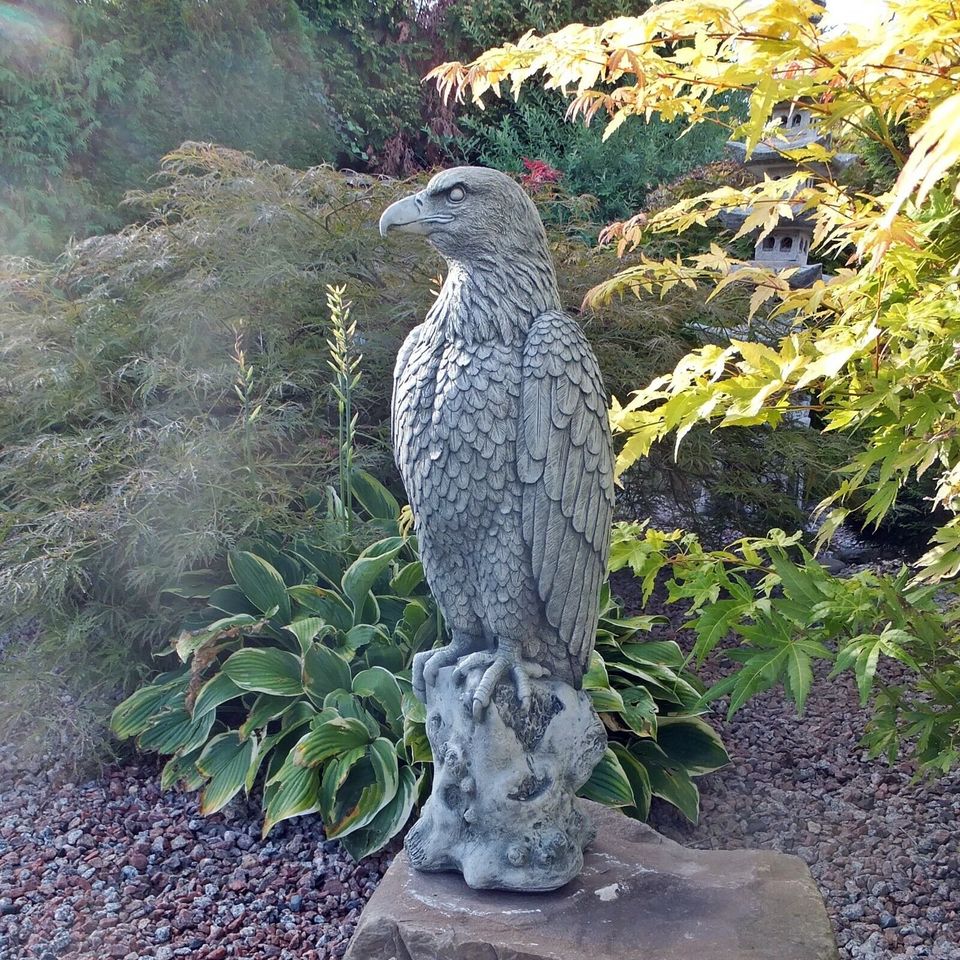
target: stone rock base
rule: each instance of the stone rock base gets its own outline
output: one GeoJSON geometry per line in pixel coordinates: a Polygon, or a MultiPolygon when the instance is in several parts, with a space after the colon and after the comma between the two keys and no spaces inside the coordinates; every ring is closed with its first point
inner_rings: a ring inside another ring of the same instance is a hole
{"type": "Polygon", "coordinates": [[[500,682],[480,723],[473,718],[473,691],[484,671],[477,668],[458,680],[453,667],[444,667],[427,696],[427,731],[434,758],[433,789],[419,820],[406,837],[406,852],[410,862],[418,871],[459,871],[471,888],[522,891],[557,889],[570,881],[583,867],[583,849],[594,837],[592,825],[575,801],[576,792],[589,778],[606,747],[606,734],[587,694],[557,680],[531,680],[532,702],[529,709],[522,708],[512,683],[500,682]]]}
{"type": "Polygon", "coordinates": [[[756,850],[704,851],[685,848],[614,811],[586,803],[588,814],[598,828],[598,839],[588,848],[582,873],[565,888],[549,893],[476,892],[454,874],[425,874],[412,869],[406,854],[399,854],[364,911],[345,960],[769,960],[837,960],[838,953],[824,905],[806,866],[796,857],[756,850]]]}

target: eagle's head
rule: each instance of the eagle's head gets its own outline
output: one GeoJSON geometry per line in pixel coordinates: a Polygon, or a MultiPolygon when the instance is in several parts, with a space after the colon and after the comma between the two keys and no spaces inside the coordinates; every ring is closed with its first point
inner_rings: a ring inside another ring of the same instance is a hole
{"type": "Polygon", "coordinates": [[[481,167],[464,166],[444,170],[433,177],[424,189],[389,206],[381,217],[379,224],[381,236],[392,230],[423,235],[446,259],[466,264],[531,256],[533,252],[547,254],[546,236],[538,211],[521,186],[508,176],[496,170],[481,167]]]}

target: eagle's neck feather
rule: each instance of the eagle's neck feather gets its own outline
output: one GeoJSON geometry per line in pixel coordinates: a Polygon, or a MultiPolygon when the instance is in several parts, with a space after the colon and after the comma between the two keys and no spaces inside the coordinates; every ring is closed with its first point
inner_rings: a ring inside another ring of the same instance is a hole
{"type": "Polygon", "coordinates": [[[449,271],[439,295],[427,316],[426,323],[436,337],[444,340],[470,343],[487,342],[522,343],[533,321],[547,311],[561,309],[554,270],[548,252],[525,251],[523,256],[510,260],[503,257],[492,257],[487,261],[472,261],[468,264],[448,259],[449,271]]]}

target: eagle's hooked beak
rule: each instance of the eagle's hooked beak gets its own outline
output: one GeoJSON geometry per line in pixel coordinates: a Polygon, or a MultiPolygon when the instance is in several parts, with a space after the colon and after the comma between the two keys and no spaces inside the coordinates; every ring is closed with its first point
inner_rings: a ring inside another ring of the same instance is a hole
{"type": "Polygon", "coordinates": [[[422,217],[423,199],[419,192],[395,202],[388,207],[381,216],[379,223],[379,229],[381,236],[386,236],[389,230],[394,229],[399,231],[420,234],[429,234],[429,220],[422,217]]]}

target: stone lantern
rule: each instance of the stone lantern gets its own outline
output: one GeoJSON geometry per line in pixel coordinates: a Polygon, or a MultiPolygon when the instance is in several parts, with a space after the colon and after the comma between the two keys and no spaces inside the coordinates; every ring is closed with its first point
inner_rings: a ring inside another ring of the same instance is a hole
{"type": "MultiPolygon", "coordinates": [[[[785,155],[791,151],[816,144],[829,148],[829,137],[819,131],[812,110],[803,103],[782,102],[776,105],[772,112],[772,123],[777,125],[777,131],[758,144],[747,159],[745,144],[735,141],[727,142],[728,153],[741,160],[758,179],[778,180],[796,174],[801,164],[785,155]]],[[[753,264],[776,270],[794,270],[789,282],[792,287],[807,287],[822,277],[822,264],[808,262],[814,227],[812,220],[803,214],[800,203],[794,205],[795,215],[791,221],[783,219],[771,232],[756,241],[753,264]]],[[[832,172],[845,166],[855,159],[853,155],[839,154],[828,163],[806,163],[803,169],[809,169],[811,174],[832,172]]],[[[732,209],[721,215],[721,222],[729,229],[738,230],[751,212],[751,207],[732,209]]]]}

